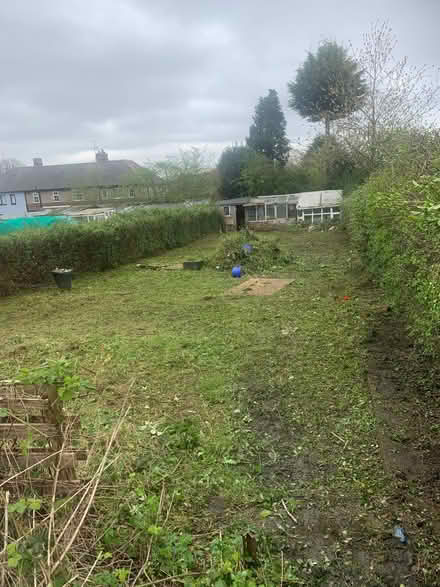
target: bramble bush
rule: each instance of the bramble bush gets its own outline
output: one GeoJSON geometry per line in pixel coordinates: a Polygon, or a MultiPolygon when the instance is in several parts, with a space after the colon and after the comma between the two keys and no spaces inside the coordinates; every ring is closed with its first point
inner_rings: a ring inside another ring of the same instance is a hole
{"type": "Polygon", "coordinates": [[[50,272],[56,267],[71,268],[76,272],[101,271],[151,255],[156,252],[182,246],[221,228],[223,220],[217,209],[209,206],[199,206],[188,209],[150,210],[142,210],[116,215],[104,222],[93,222],[85,224],[59,224],[43,229],[30,229],[0,237],[0,295],[8,295],[20,288],[47,282],[51,277],[50,272]]]}
{"type": "Polygon", "coordinates": [[[393,167],[374,176],[353,194],[347,205],[348,226],[354,243],[369,272],[383,288],[390,303],[395,309],[406,317],[410,334],[426,353],[433,355],[440,352],[440,172],[437,167],[438,160],[433,159],[426,174],[421,174],[417,167],[411,173],[399,174],[393,167]]]}

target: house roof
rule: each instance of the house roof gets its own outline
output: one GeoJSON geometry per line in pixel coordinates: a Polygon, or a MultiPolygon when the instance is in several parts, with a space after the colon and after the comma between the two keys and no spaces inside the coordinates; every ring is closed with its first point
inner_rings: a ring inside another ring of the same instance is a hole
{"type": "Polygon", "coordinates": [[[66,211],[65,214],[72,217],[83,216],[87,216],[100,215],[112,212],[114,212],[114,208],[86,208],[88,209],[83,209],[79,211],[66,211]]]}
{"type": "Polygon", "coordinates": [[[128,183],[131,174],[142,168],[132,160],[109,160],[102,162],[96,162],[40,166],[19,167],[13,168],[0,175],[0,192],[15,192],[49,190],[58,190],[66,188],[94,187],[98,186],[107,187],[128,183]]]}
{"type": "Polygon", "coordinates": [[[250,197],[246,197],[242,198],[236,198],[217,201],[214,203],[219,206],[228,205],[241,205],[246,204],[250,201],[250,197]]]}
{"type": "Polygon", "coordinates": [[[299,194],[291,193],[289,194],[283,194],[273,195],[259,196],[251,200],[252,203],[257,204],[265,204],[263,203],[269,204],[284,203],[289,202],[296,203],[298,199],[299,194]]]}

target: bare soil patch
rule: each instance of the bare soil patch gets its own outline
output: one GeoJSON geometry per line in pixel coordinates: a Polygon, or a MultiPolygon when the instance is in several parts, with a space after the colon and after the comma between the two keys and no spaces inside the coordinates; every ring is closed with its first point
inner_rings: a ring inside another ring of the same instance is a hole
{"type": "Polygon", "coordinates": [[[282,289],[292,283],[292,279],[259,278],[258,278],[250,278],[231,289],[228,293],[232,295],[240,295],[244,294],[254,296],[269,296],[282,289]]]}

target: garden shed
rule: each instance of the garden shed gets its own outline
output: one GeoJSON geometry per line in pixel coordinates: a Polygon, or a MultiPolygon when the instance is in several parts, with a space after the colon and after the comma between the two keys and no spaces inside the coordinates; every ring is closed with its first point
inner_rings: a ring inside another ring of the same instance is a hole
{"type": "Polygon", "coordinates": [[[217,204],[223,214],[226,231],[239,230],[246,225],[244,205],[250,201],[250,198],[233,198],[235,199],[230,199],[218,201],[217,204]]]}
{"type": "Polygon", "coordinates": [[[217,202],[223,214],[227,231],[240,229],[245,226],[256,229],[268,228],[272,225],[302,222],[309,224],[324,222],[338,222],[341,212],[342,190],[322,190],[318,191],[262,196],[251,198],[240,198],[224,200],[217,202]]]}

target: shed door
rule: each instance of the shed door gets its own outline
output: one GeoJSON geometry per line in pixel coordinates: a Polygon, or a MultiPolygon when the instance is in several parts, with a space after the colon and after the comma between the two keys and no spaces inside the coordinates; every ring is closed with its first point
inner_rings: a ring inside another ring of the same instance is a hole
{"type": "Polygon", "coordinates": [[[296,218],[296,204],[290,204],[289,202],[288,207],[288,218],[296,218]]]}

